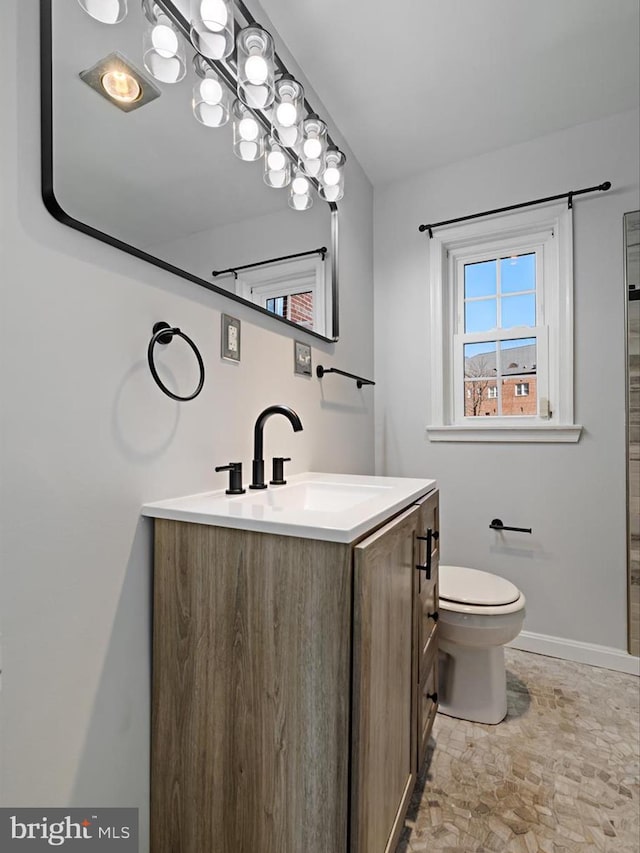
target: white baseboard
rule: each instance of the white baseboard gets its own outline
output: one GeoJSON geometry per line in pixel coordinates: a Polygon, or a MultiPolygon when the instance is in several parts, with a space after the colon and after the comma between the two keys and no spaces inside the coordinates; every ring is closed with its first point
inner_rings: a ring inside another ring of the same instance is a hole
{"type": "Polygon", "coordinates": [[[516,639],[507,645],[512,648],[617,671],[640,676],[640,658],[631,655],[621,650],[610,647],[602,646],[569,639],[522,631],[516,639]]]}

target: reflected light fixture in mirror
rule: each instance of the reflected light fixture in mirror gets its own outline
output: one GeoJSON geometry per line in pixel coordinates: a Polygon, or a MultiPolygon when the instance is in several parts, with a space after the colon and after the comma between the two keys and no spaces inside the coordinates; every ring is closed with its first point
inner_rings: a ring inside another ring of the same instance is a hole
{"type": "MultiPolygon", "coordinates": [[[[237,94],[238,102],[233,105],[233,151],[240,159],[251,162],[263,156],[267,131],[280,144],[290,164],[287,170],[275,169],[265,161],[264,180],[271,187],[288,187],[290,169],[303,169],[312,182],[304,192],[291,193],[288,204],[296,210],[308,210],[312,203],[310,191],[314,186],[323,200],[332,204],[343,198],[345,157],[331,141],[325,124],[312,110],[305,98],[303,86],[293,78],[277,55],[271,35],[252,19],[242,0],[235,1],[244,18],[236,39],[235,62],[224,61],[233,53],[233,35],[236,25],[233,0],[190,0],[190,20],[185,19],[173,0],[142,0],[142,7],[149,24],[143,34],[143,59],[146,69],[160,82],[174,84],[186,75],[186,61],[183,37],[198,50],[193,65],[201,79],[193,88],[192,107],[195,118],[203,125],[214,128],[225,125],[229,117],[229,89],[237,94]]],[[[95,19],[114,24],[126,14],[126,0],[79,0],[80,5],[95,19]]],[[[117,100],[116,87],[110,86],[113,97],[117,100]]]]}
{"type": "Polygon", "coordinates": [[[154,78],[161,82],[169,84],[176,83],[183,79],[186,73],[186,57],[183,43],[173,23],[160,7],[152,0],[143,0],[143,9],[146,17],[149,22],[143,33],[143,60],[145,67],[154,78]]]}
{"type": "Polygon", "coordinates": [[[200,54],[211,59],[220,60],[232,55],[234,47],[234,20],[232,0],[191,0],[190,7],[190,35],[193,45],[200,54]]]}
{"type": "Polygon", "coordinates": [[[116,24],[123,20],[127,13],[127,0],[78,0],[80,6],[92,17],[99,22],[109,24],[116,24]]]}
{"type": "Polygon", "coordinates": [[[156,87],[121,54],[117,52],[113,52],[99,61],[89,69],[80,73],[80,78],[103,97],[123,111],[130,112],[158,98],[161,94],[160,90],[156,87]]]}

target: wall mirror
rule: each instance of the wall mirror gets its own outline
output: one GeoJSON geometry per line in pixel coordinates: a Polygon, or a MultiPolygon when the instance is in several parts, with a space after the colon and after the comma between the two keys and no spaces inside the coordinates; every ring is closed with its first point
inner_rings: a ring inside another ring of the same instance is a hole
{"type": "MultiPolygon", "coordinates": [[[[162,83],[148,72],[143,61],[143,40],[150,27],[140,0],[129,0],[127,15],[115,25],[96,21],[76,0],[41,0],[43,196],[47,208],[59,221],[198,284],[249,305],[280,322],[296,326],[328,342],[338,339],[338,207],[313,191],[312,207],[298,211],[289,206],[289,187],[276,189],[264,183],[265,161],[245,162],[233,153],[232,120],[221,127],[208,126],[195,118],[193,99],[194,85],[201,79],[194,64],[195,49],[177,28],[184,51],[184,76],[178,83],[162,83]],[[144,95],[135,109],[119,108],[92,84],[105,78],[99,61],[113,55],[133,68],[144,95]]],[[[157,10],[174,12],[188,26],[189,0],[146,0],[157,10]]],[[[241,25],[252,22],[252,12],[239,1],[235,9],[241,25]]],[[[102,3],[106,0],[84,0],[84,4],[102,3]]],[[[123,0],[107,0],[114,7],[123,0]]],[[[236,93],[228,93],[231,105],[236,93]]],[[[288,64],[293,75],[299,70],[288,64]]]]}

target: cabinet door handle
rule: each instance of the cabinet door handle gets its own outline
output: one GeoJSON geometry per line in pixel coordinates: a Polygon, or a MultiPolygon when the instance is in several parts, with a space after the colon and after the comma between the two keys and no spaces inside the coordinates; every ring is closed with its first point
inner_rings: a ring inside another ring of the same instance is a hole
{"type": "Polygon", "coordinates": [[[426,694],[426,698],[431,700],[435,703],[439,702],[438,701],[438,695],[437,691],[432,693],[428,693],[426,694]]]}
{"type": "Polygon", "coordinates": [[[414,567],[418,570],[425,570],[425,576],[427,581],[431,580],[431,567],[429,559],[425,565],[418,564],[414,567]]]}
{"type": "Polygon", "coordinates": [[[432,613],[427,612],[427,618],[431,618],[435,622],[437,622],[439,618],[439,614],[438,611],[436,611],[432,613]]]}
{"type": "Polygon", "coordinates": [[[417,539],[421,541],[426,541],[426,564],[423,566],[416,566],[416,568],[425,570],[426,580],[431,580],[432,560],[431,558],[432,546],[433,541],[437,541],[439,538],[439,531],[435,531],[429,527],[426,532],[426,536],[416,536],[417,539]]]}

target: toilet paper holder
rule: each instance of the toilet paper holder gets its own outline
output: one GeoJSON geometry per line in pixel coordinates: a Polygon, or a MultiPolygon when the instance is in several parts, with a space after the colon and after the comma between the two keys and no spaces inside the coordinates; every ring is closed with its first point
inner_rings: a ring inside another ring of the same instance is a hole
{"type": "Polygon", "coordinates": [[[521,532],[531,534],[532,532],[532,528],[528,528],[508,526],[504,525],[501,519],[496,518],[491,521],[489,528],[495,530],[506,531],[521,532]]]}

